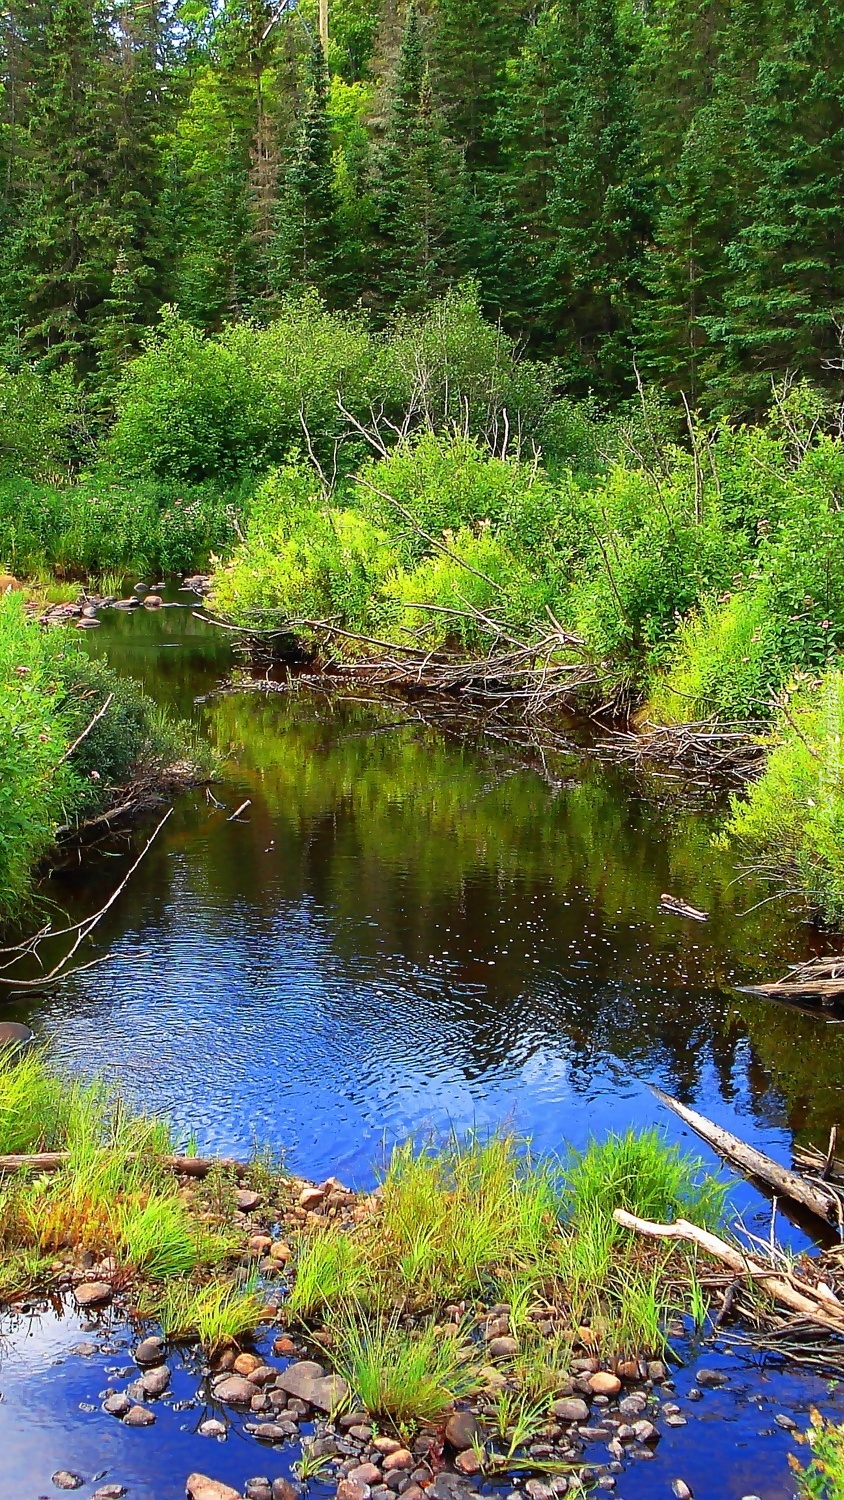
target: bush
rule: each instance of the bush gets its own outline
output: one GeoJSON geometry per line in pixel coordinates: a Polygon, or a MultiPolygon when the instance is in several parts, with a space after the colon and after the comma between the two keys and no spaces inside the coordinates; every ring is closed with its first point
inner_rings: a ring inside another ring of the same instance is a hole
{"type": "Polygon", "coordinates": [[[833,667],[820,681],[810,682],[795,692],[777,720],[774,740],[761,777],[744,798],[734,797],[725,836],[753,857],[754,866],[760,866],[794,894],[803,894],[813,909],[831,921],[844,918],[844,730],[844,671],[833,667]]]}
{"type": "Polygon", "coordinates": [[[812,1453],[811,1459],[804,1470],[794,1455],[789,1455],[789,1465],[798,1478],[800,1500],[841,1500],[844,1495],[844,1428],[824,1419],[816,1409],[811,1411],[811,1425],[805,1436],[798,1440],[808,1442],[812,1453]]]}
{"type": "Polygon", "coordinates": [[[80,399],[69,368],[44,374],[25,364],[16,373],[0,368],[0,479],[11,475],[55,481],[67,470],[76,447],[80,399]]]}

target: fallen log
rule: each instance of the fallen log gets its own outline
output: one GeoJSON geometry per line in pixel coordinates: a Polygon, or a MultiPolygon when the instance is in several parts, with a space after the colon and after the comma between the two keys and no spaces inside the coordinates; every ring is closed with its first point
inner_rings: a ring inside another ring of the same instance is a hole
{"type": "Polygon", "coordinates": [[[826,1223],[841,1226],[841,1199],[833,1189],[817,1181],[810,1181],[773,1160],[706,1118],[652,1085],[654,1095],[688,1125],[721,1156],[744,1174],[764,1183],[775,1194],[798,1203],[826,1223]]]}
{"type": "MultiPolygon", "coordinates": [[[[230,1171],[237,1177],[243,1177],[249,1170],[248,1163],[228,1158],[205,1158],[193,1156],[173,1155],[160,1158],[160,1165],[176,1174],[204,1179],[215,1165],[230,1171]]],[[[70,1160],[70,1153],[66,1151],[0,1155],[0,1172],[30,1171],[36,1173],[47,1173],[60,1170],[70,1160]]]]}
{"type": "Polygon", "coordinates": [[[621,1226],[653,1239],[672,1239],[693,1243],[710,1255],[728,1266],[735,1275],[753,1280],[774,1300],[781,1303],[792,1311],[831,1331],[844,1336],[844,1309],[830,1289],[825,1287],[823,1293],[806,1283],[796,1286],[793,1277],[771,1268],[710,1232],[682,1219],[670,1224],[651,1222],[619,1208],[614,1211],[613,1218],[621,1226]]]}
{"type": "Polygon", "coordinates": [[[694,907],[680,898],[675,897],[668,893],[662,893],[660,897],[660,905],[662,909],[671,913],[701,922],[708,921],[708,913],[694,907]]]}

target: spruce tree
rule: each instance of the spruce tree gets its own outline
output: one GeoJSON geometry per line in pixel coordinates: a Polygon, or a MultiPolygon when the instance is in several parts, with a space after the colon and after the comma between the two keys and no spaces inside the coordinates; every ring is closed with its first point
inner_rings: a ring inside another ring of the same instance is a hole
{"type": "Polygon", "coordinates": [[[434,41],[434,73],[437,96],[444,109],[449,131],[456,144],[465,149],[467,168],[471,176],[495,170],[500,163],[496,119],[508,89],[508,65],[517,52],[527,30],[523,0],[438,0],[434,41]]]}
{"type": "Polygon", "coordinates": [[[328,108],[328,75],[323,48],[319,37],[315,36],[309,53],[306,82],[306,98],[298,146],[286,178],[284,196],[279,209],[276,240],[272,253],[275,260],[274,282],[276,290],[307,285],[315,287],[330,306],[342,304],[346,283],[345,248],[334,176],[328,108]]]}

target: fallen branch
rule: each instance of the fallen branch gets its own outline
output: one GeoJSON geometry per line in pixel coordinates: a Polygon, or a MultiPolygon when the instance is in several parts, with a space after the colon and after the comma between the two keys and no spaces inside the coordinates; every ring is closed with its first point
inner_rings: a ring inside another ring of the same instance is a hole
{"type": "Polygon", "coordinates": [[[798,1203],[825,1222],[841,1225],[841,1200],[833,1189],[819,1182],[811,1182],[781,1165],[706,1118],[652,1085],[654,1095],[688,1125],[721,1156],[744,1174],[759,1180],[777,1194],[798,1203]]]}
{"type": "MultiPolygon", "coordinates": [[[[213,1167],[221,1167],[242,1178],[249,1170],[248,1163],[228,1158],[206,1158],[190,1156],[174,1155],[161,1158],[161,1165],[177,1174],[199,1178],[206,1177],[213,1167]]],[[[46,1173],[57,1171],[64,1167],[70,1159],[70,1153],[65,1151],[0,1155],[0,1172],[23,1172],[46,1173]]]]}
{"type": "Polygon", "coordinates": [[[807,1284],[795,1285],[792,1278],[770,1268],[719,1237],[683,1219],[671,1224],[661,1224],[638,1217],[618,1207],[612,1217],[621,1226],[653,1239],[673,1239],[692,1243],[728,1266],[735,1275],[753,1280],[774,1300],[780,1302],[794,1312],[829,1330],[844,1335],[844,1311],[831,1292],[826,1296],[807,1284]]]}
{"type": "Polygon", "coordinates": [[[56,768],[68,760],[75,751],[106,713],[114,697],[113,691],[107,695],[105,702],[100,709],[77,738],[64,753],[56,764],[56,768]]]}

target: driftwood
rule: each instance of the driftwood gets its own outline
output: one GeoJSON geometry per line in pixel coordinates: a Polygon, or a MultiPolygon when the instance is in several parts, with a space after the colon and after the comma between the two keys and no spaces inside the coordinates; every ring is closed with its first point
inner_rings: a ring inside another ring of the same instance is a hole
{"type": "MultiPolygon", "coordinates": [[[[232,1172],[236,1177],[243,1177],[249,1170],[248,1163],[228,1158],[207,1158],[191,1156],[174,1155],[162,1157],[159,1164],[180,1175],[204,1179],[215,1165],[232,1172]]],[[[28,1154],[0,1155],[0,1172],[27,1171],[37,1173],[47,1173],[57,1171],[66,1165],[71,1153],[63,1151],[28,1154]]]]}
{"type": "Polygon", "coordinates": [[[743,993],[775,998],[794,996],[816,996],[823,1003],[829,1003],[838,996],[844,996],[844,960],[840,955],[829,958],[819,958],[792,967],[781,980],[740,987],[743,993]]]}
{"type": "Polygon", "coordinates": [[[626,760],[641,770],[649,764],[667,767],[674,773],[699,773],[706,777],[722,777],[735,784],[743,784],[757,774],[764,752],[761,735],[765,727],[760,721],[725,723],[709,720],[670,726],[643,726],[637,731],[616,731],[602,740],[596,749],[609,758],[626,760]]]}
{"type": "Polygon", "coordinates": [[[613,1217],[619,1225],[650,1238],[679,1240],[695,1244],[711,1256],[727,1265],[735,1275],[755,1282],[775,1301],[826,1329],[844,1336],[844,1307],[830,1288],[823,1285],[814,1286],[795,1277],[793,1273],[771,1268],[719,1237],[683,1219],[671,1224],[656,1223],[636,1216],[622,1209],[615,1209],[613,1217]]]}
{"type": "Polygon", "coordinates": [[[841,1221],[841,1201],[837,1192],[825,1183],[809,1180],[786,1168],[657,1088],[651,1085],[654,1095],[689,1126],[721,1156],[745,1175],[757,1179],[777,1195],[794,1201],[825,1222],[839,1225],[841,1221]]]}
{"type": "Polygon", "coordinates": [[[708,913],[694,907],[682,900],[667,893],[662,893],[660,897],[660,907],[673,914],[701,922],[708,921],[708,913]]]}

